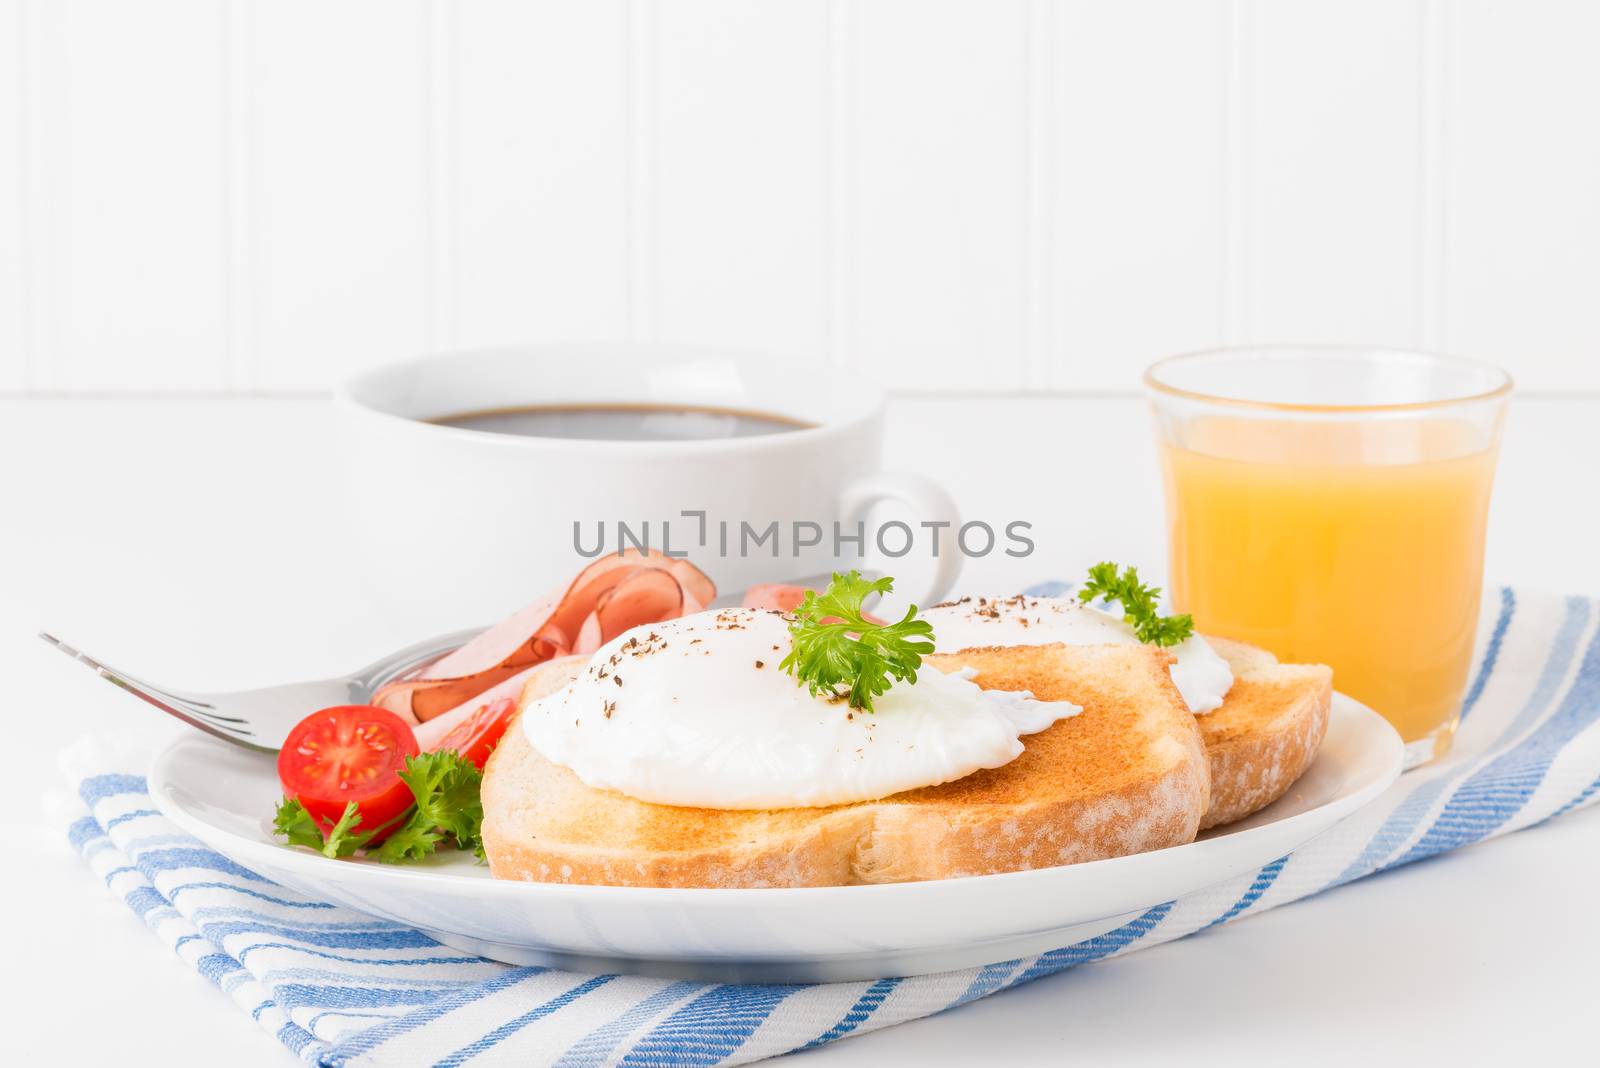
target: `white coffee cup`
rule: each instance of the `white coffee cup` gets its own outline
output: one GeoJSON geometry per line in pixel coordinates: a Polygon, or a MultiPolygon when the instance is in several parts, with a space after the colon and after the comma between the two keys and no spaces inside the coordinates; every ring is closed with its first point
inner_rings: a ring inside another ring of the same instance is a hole
{"type": "Polygon", "coordinates": [[[336,391],[357,569],[378,604],[412,609],[422,603],[441,627],[497,619],[575,575],[601,549],[611,553],[648,531],[649,546],[687,557],[711,575],[722,593],[855,565],[881,532],[898,549],[908,529],[931,560],[909,570],[927,575],[926,589],[895,591],[925,605],[948,591],[961,566],[953,540],[960,518],[949,496],[926,477],[878,471],[884,398],[880,388],[852,372],[754,354],[665,346],[596,345],[484,350],[434,355],[381,366],[351,378],[336,391]],[[767,435],[693,440],[600,440],[526,436],[439,425],[430,420],[495,409],[582,405],[716,408],[779,416],[807,425],[767,435]],[[873,504],[894,500],[916,517],[895,532],[876,531],[865,523],[873,504]],[[760,539],[775,522],[777,538],[760,539]]]}

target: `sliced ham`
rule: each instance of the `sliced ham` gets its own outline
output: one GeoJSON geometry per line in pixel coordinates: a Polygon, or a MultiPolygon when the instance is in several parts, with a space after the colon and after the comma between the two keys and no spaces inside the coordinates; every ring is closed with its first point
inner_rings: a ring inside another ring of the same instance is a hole
{"type": "Polygon", "coordinates": [[[455,719],[497,695],[517,696],[522,679],[531,668],[556,656],[591,652],[617,635],[633,627],[701,611],[716,595],[712,581],[686,560],[651,551],[629,550],[596,560],[562,588],[547,594],[411,677],[387,684],[375,694],[372,702],[418,724],[444,718],[455,719]]]}
{"type": "Polygon", "coordinates": [[[532,665],[486,690],[467,701],[417,726],[413,732],[423,752],[431,752],[452,729],[479,708],[501,698],[519,699],[522,688],[527,678],[538,665],[532,665]]]}

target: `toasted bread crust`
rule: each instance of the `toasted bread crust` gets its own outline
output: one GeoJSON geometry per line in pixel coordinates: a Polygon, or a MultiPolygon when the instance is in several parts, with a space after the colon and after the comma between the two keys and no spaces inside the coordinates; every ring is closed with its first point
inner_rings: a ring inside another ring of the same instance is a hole
{"type": "Polygon", "coordinates": [[[1270,653],[1245,643],[1210,637],[1206,639],[1228,663],[1236,678],[1220,709],[1196,717],[1208,759],[1212,781],[1211,802],[1200,827],[1204,829],[1233,822],[1257,811],[1281,797],[1312,763],[1326,734],[1332,694],[1332,670],[1323,665],[1280,664],[1270,653]]]}
{"type": "MultiPolygon", "coordinates": [[[[485,845],[492,872],[498,878],[637,886],[751,887],[836,885],[929,879],[1020,870],[1129,854],[1192,841],[1209,803],[1209,773],[1198,730],[1171,681],[1168,654],[1140,646],[1053,646],[977,650],[926,659],[941,670],[975,667],[980,686],[1031,690],[1043,700],[1074,700],[1084,712],[1025,739],[1025,752],[1006,766],[876,801],[824,808],[738,811],[660,806],[586,786],[568,770],[543,760],[514,723],[488,764],[483,788],[485,845]]],[[[530,678],[522,704],[563,686],[575,670],[569,661],[555,663],[530,678]]]]}

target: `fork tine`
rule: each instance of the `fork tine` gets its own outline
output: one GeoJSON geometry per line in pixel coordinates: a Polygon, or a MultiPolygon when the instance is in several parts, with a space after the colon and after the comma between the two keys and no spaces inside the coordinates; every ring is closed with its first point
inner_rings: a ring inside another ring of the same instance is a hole
{"type": "Polygon", "coordinates": [[[149,704],[193,727],[229,742],[272,754],[276,750],[253,742],[254,732],[216,724],[189,713],[176,706],[166,703],[151,694],[112,675],[102,673],[102,677],[149,704]]]}
{"type": "Polygon", "coordinates": [[[276,752],[272,748],[260,745],[251,740],[255,735],[247,720],[220,715],[211,710],[212,706],[140,681],[101,662],[47,633],[40,632],[40,637],[64,653],[88,666],[103,678],[151,705],[196,728],[228,741],[265,752],[276,752]]]}
{"type": "Polygon", "coordinates": [[[142,681],[128,673],[115,668],[89,655],[46,632],[39,632],[39,637],[70,657],[83,663],[112,682],[127,683],[176,703],[181,703],[196,711],[205,710],[207,714],[216,715],[211,704],[194,696],[180,693],[142,681]]]}
{"type": "MultiPolygon", "coordinates": [[[[220,724],[236,724],[248,726],[249,721],[238,717],[225,716],[212,711],[203,711],[195,708],[195,701],[172,695],[175,701],[180,701],[187,707],[194,709],[193,714],[220,724]]],[[[207,705],[202,707],[209,710],[212,706],[207,705]]]]}

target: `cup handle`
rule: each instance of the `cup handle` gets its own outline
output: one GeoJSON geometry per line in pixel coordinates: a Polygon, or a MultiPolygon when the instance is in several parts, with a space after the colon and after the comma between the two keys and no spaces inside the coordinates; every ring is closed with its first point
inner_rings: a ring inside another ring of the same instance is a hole
{"type": "Polygon", "coordinates": [[[959,511],[953,499],[941,486],[924,476],[908,473],[889,473],[881,472],[854,480],[845,487],[841,496],[841,513],[850,524],[862,518],[872,505],[885,500],[900,501],[916,513],[921,523],[944,524],[935,528],[935,571],[924,594],[910,599],[923,606],[937,602],[951,589],[962,568],[962,557],[954,542],[960,523],[959,511]]]}

